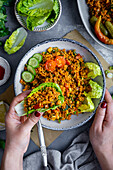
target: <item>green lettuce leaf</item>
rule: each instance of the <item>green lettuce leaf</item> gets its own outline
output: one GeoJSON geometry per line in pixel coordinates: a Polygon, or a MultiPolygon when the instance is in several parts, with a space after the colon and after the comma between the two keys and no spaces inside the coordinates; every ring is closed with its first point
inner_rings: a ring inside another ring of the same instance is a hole
{"type": "Polygon", "coordinates": [[[3,1],[0,1],[0,9],[3,5],[3,1]]]}
{"type": "Polygon", "coordinates": [[[27,31],[22,27],[20,28],[19,28],[11,34],[11,35],[6,41],[4,46],[4,50],[9,54],[12,54],[19,50],[24,44],[25,42],[25,40],[27,36],[27,31]]]}
{"type": "Polygon", "coordinates": [[[27,28],[32,31],[35,29],[33,28],[39,25],[42,25],[46,20],[50,14],[51,13],[46,13],[45,15],[37,17],[33,16],[28,16],[26,22],[27,20],[27,28]]]}
{"type": "Polygon", "coordinates": [[[32,96],[32,95],[38,91],[46,88],[47,87],[52,87],[56,89],[56,92],[57,90],[60,94],[58,98],[58,100],[62,101],[61,102],[61,105],[56,105],[47,109],[43,108],[40,108],[35,110],[35,109],[28,111],[28,113],[25,113],[24,108],[24,100],[20,103],[15,106],[15,111],[17,112],[18,116],[23,116],[29,114],[30,114],[35,111],[44,112],[51,109],[53,110],[62,105],[64,101],[64,96],[62,94],[61,87],[60,89],[59,85],[51,82],[47,83],[43,83],[41,84],[37,87],[31,91],[31,93],[26,97],[28,98],[32,96]]]}
{"type": "Polygon", "coordinates": [[[101,75],[101,71],[99,66],[97,64],[93,63],[88,62],[90,63],[85,63],[85,66],[88,67],[90,72],[88,73],[88,77],[91,78],[95,79],[94,78],[101,75]]]}
{"type": "Polygon", "coordinates": [[[86,103],[87,104],[83,104],[77,108],[82,112],[91,112],[95,109],[94,104],[91,99],[89,95],[88,97],[85,93],[86,97],[85,101],[86,103]]]}
{"type": "Polygon", "coordinates": [[[99,85],[97,85],[99,84],[95,82],[91,80],[90,79],[89,83],[92,89],[91,92],[89,92],[86,94],[92,98],[100,98],[102,95],[102,87],[99,85]]]}
{"type": "Polygon", "coordinates": [[[5,15],[2,13],[0,13],[0,21],[3,20],[7,21],[6,20],[7,15],[5,15]]]}
{"type": "Polygon", "coordinates": [[[55,0],[54,3],[53,9],[50,16],[48,17],[47,22],[51,23],[52,21],[52,23],[57,19],[59,12],[59,5],[57,0],[55,0]]]}

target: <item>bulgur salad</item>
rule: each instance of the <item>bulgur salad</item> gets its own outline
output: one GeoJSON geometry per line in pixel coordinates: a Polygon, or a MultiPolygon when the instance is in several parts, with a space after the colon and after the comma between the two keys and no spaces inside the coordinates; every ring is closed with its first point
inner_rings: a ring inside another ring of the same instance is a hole
{"type": "MultiPolygon", "coordinates": [[[[32,89],[32,95],[30,95],[24,100],[23,105],[24,111],[23,115],[31,113],[35,110],[39,110],[44,112],[43,117],[49,120],[58,120],[59,124],[63,120],[70,120],[72,115],[77,115],[83,112],[92,112],[95,108],[93,103],[92,98],[100,98],[102,94],[102,87],[94,81],[92,79],[102,74],[100,68],[97,64],[89,62],[85,63],[82,56],[76,53],[76,50],[70,50],[66,51],[65,49],[60,49],[56,47],[50,47],[44,52],[40,53],[36,53],[29,59],[24,68],[20,82],[24,87],[23,91],[27,90],[32,89]],[[59,87],[57,90],[56,86],[59,87]],[[43,86],[45,87],[43,90],[43,86]],[[60,95],[60,99],[58,98],[60,95]]],[[[19,103],[16,108],[18,114],[19,103]]]]}

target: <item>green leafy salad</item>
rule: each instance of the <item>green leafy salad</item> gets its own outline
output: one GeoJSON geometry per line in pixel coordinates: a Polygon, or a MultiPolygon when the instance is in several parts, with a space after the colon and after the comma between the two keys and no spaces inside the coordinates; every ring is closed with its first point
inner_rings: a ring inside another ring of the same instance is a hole
{"type": "MultiPolygon", "coordinates": [[[[8,7],[13,5],[14,4],[14,0],[0,0],[0,37],[3,37],[9,35],[10,31],[9,32],[9,28],[6,27],[5,24],[7,21],[6,9],[5,6],[9,6],[8,7]]],[[[2,42],[0,40],[0,46],[2,46],[2,42]]]]}
{"type": "MultiPolygon", "coordinates": [[[[0,37],[1,37],[5,36],[9,34],[9,32],[8,28],[6,28],[5,24],[7,20],[6,19],[7,17],[6,12],[6,8],[2,5],[4,5],[4,1],[0,1],[0,37]]],[[[2,43],[1,44],[2,46],[2,43]]]]}
{"type": "Polygon", "coordinates": [[[17,5],[17,10],[18,14],[22,16],[27,17],[26,21],[27,23],[27,28],[32,31],[34,30],[34,27],[41,25],[46,21],[50,23],[52,23],[57,19],[59,11],[59,5],[57,0],[20,0],[17,5]]]}

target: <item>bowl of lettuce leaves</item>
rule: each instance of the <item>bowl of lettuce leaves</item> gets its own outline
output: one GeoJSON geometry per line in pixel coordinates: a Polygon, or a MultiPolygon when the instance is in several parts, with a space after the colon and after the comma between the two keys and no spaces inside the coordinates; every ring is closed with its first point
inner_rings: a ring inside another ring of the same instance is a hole
{"type": "Polygon", "coordinates": [[[24,28],[26,28],[31,31],[40,32],[48,30],[54,27],[58,21],[61,15],[61,13],[62,9],[60,0],[32,0],[34,1],[28,0],[17,0],[15,4],[15,14],[18,21],[24,28]]]}

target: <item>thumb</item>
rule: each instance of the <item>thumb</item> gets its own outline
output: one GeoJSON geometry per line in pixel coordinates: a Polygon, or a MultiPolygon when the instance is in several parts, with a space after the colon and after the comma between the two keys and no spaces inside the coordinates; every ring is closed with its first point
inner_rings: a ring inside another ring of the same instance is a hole
{"type": "Polygon", "coordinates": [[[40,117],[44,114],[41,112],[35,111],[35,112],[31,114],[29,118],[24,122],[22,126],[24,127],[21,127],[27,130],[27,131],[31,131],[31,130],[35,124],[39,121],[40,117]]]}

